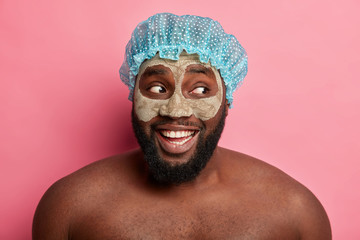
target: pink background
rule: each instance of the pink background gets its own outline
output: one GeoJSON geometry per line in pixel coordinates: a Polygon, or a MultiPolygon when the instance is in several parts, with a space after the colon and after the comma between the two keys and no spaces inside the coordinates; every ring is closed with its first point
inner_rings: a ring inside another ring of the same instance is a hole
{"type": "Polygon", "coordinates": [[[44,192],[54,181],[96,160],[136,147],[136,142],[131,130],[130,117],[131,102],[127,100],[128,91],[119,79],[118,70],[122,62],[125,46],[135,25],[154,13],[167,11],[179,14],[193,14],[211,17],[221,22],[226,31],[235,35],[249,53],[249,72],[244,84],[235,94],[234,108],[230,112],[220,145],[258,157],[281,169],[311,189],[323,204],[331,221],[334,239],[360,239],[360,173],[360,110],[360,66],[360,33],[359,0],[324,0],[220,1],[189,0],[175,1],[156,0],[140,1],[87,1],[83,0],[49,1],[1,0],[0,5],[0,234],[0,239],[30,239],[32,218],[36,206],[44,192]]]}

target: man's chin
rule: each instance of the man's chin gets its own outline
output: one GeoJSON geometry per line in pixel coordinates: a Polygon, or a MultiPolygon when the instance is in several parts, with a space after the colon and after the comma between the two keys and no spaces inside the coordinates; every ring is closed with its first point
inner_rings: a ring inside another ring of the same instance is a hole
{"type": "Polygon", "coordinates": [[[178,153],[173,151],[169,152],[162,149],[162,147],[155,144],[155,146],[149,146],[145,148],[142,148],[146,162],[149,168],[150,177],[158,183],[165,184],[173,184],[178,185],[185,182],[189,182],[195,179],[199,174],[202,169],[207,165],[208,159],[204,159],[200,158],[196,152],[197,145],[196,142],[192,148],[185,152],[178,153]]]}

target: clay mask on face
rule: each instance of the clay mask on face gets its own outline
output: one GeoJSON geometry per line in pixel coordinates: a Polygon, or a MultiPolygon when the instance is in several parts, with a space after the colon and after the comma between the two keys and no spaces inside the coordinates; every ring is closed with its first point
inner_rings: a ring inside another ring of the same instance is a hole
{"type": "Polygon", "coordinates": [[[159,115],[173,117],[188,117],[192,115],[204,121],[214,117],[218,111],[222,103],[223,93],[222,84],[222,80],[218,71],[208,63],[203,63],[199,61],[198,55],[194,54],[190,55],[186,53],[182,53],[177,61],[176,60],[162,59],[157,55],[142,64],[139,70],[134,91],[134,108],[139,120],[146,122],[159,115]],[[199,64],[212,70],[215,76],[218,89],[215,95],[207,98],[193,99],[185,98],[181,88],[185,73],[188,66],[193,64],[199,64]],[[146,68],[158,65],[162,65],[169,68],[172,72],[175,80],[175,88],[174,92],[170,98],[162,100],[163,99],[153,99],[143,96],[139,88],[139,82],[143,73],[145,72],[146,68]]]}

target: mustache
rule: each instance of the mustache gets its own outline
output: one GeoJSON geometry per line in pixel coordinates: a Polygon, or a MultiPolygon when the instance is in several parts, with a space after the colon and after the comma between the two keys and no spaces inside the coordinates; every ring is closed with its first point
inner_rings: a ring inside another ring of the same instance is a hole
{"type": "MultiPolygon", "coordinates": [[[[155,122],[150,125],[151,130],[155,130],[157,126],[165,124],[173,124],[186,126],[190,126],[197,127],[201,130],[202,130],[206,129],[205,125],[202,121],[198,122],[191,121],[185,118],[171,119],[173,118],[166,117],[162,117],[162,119],[155,122]]],[[[140,121],[137,117],[135,113],[134,108],[132,108],[131,115],[132,122],[135,122],[135,119],[137,119],[137,121],[140,121]]]]}
{"type": "Polygon", "coordinates": [[[205,127],[206,126],[202,123],[195,122],[183,119],[179,119],[175,120],[171,119],[166,119],[164,120],[160,120],[152,124],[151,127],[153,130],[156,129],[157,126],[167,124],[173,124],[185,126],[192,126],[197,127],[201,129],[204,129],[205,127]]]}

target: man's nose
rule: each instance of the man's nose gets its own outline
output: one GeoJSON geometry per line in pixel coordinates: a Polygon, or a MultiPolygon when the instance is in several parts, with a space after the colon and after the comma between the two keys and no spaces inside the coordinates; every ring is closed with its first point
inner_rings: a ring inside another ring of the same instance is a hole
{"type": "Polygon", "coordinates": [[[176,117],[190,117],[193,113],[192,109],[189,104],[184,98],[180,96],[180,94],[175,92],[171,97],[168,102],[168,103],[161,106],[160,109],[159,113],[161,116],[176,117]]]}

